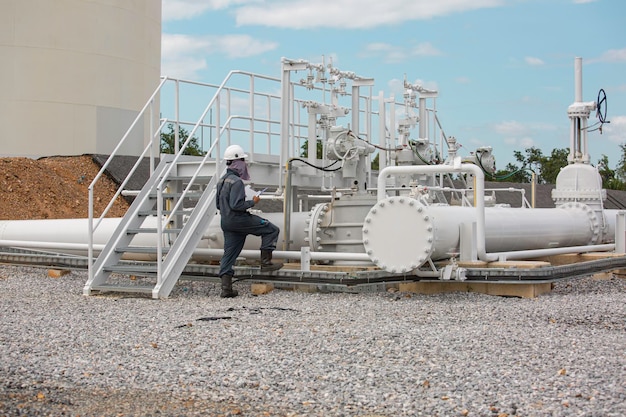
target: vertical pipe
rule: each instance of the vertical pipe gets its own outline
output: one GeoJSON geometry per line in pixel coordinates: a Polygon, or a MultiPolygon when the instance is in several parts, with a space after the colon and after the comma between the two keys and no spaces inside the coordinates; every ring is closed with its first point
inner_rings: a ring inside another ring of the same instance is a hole
{"type": "MultiPolygon", "coordinates": [[[[383,148],[387,149],[388,147],[386,137],[386,110],[384,96],[383,91],[380,91],[378,100],[379,106],[379,145],[383,148]]],[[[383,170],[387,165],[387,151],[380,149],[379,152],[379,172],[383,170]]]]}
{"type": "Polygon", "coordinates": [[[531,190],[531,207],[534,208],[536,207],[536,188],[537,180],[536,173],[532,171],[531,190]]]}
{"type": "Polygon", "coordinates": [[[360,128],[359,124],[360,110],[360,100],[359,93],[360,95],[360,90],[359,86],[353,84],[352,89],[352,125],[351,130],[358,136],[360,136],[360,128]]]}
{"type": "Polygon", "coordinates": [[[582,78],[582,57],[576,57],[575,60],[575,102],[579,103],[582,102],[583,89],[582,78]]]}
{"type": "Polygon", "coordinates": [[[570,150],[568,158],[568,162],[572,164],[575,160],[576,152],[576,127],[575,129],[576,123],[576,119],[572,117],[570,120],[570,150]]]}
{"type": "Polygon", "coordinates": [[[179,134],[180,126],[179,103],[179,86],[180,88],[179,80],[175,80],[175,121],[174,144],[174,154],[178,154],[179,150],[179,134]]]}
{"type": "MultiPolygon", "coordinates": [[[[280,167],[286,167],[289,156],[289,132],[290,122],[289,118],[290,112],[290,70],[286,68],[287,64],[283,62],[281,78],[281,110],[280,127],[281,125],[280,140],[281,147],[280,154],[280,167]]],[[[279,187],[282,186],[282,174],[279,178],[279,187]]]]}
{"type": "Polygon", "coordinates": [[[426,98],[421,95],[418,100],[419,109],[419,139],[423,139],[428,137],[428,120],[426,110],[426,98]]]}
{"type": "Polygon", "coordinates": [[[285,188],[283,204],[284,220],[283,227],[284,233],[283,250],[287,251],[290,247],[291,239],[291,233],[290,229],[292,208],[293,206],[292,198],[291,175],[291,171],[292,159],[290,158],[286,163],[286,173],[285,188]]]}
{"type": "Polygon", "coordinates": [[[615,252],[622,254],[626,253],[626,211],[619,211],[616,217],[615,240],[615,252]]]}
{"type": "Polygon", "coordinates": [[[309,109],[308,125],[307,140],[307,160],[310,164],[315,165],[317,157],[317,142],[316,131],[317,117],[315,113],[309,109]]]}
{"type": "Polygon", "coordinates": [[[396,114],[395,109],[395,97],[392,95],[390,98],[390,109],[389,113],[390,121],[389,127],[390,135],[390,142],[391,148],[395,148],[396,144],[396,125],[395,118],[396,114]]]}

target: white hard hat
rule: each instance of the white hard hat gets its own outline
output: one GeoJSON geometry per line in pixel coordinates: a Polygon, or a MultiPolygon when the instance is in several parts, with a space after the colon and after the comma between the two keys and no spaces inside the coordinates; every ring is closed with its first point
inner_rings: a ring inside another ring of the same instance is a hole
{"type": "Polygon", "coordinates": [[[232,145],[228,147],[227,147],[224,153],[224,160],[235,160],[245,158],[249,157],[248,156],[240,145],[232,145]]]}

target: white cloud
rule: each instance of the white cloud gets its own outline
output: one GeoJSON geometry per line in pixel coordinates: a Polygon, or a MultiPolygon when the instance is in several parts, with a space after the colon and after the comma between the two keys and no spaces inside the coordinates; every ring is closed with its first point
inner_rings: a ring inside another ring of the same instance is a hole
{"type": "Polygon", "coordinates": [[[201,14],[208,10],[215,10],[219,8],[215,1],[208,0],[162,0],[162,17],[163,21],[189,19],[201,14]]]}
{"type": "Polygon", "coordinates": [[[499,134],[507,137],[518,136],[526,135],[529,130],[526,125],[516,121],[505,121],[494,125],[494,131],[499,134]]]}
{"type": "Polygon", "coordinates": [[[176,34],[164,34],[162,36],[162,74],[176,78],[197,78],[197,72],[208,67],[207,57],[214,54],[233,59],[258,55],[277,48],[277,43],[261,41],[246,35],[202,36],[192,36],[176,34]]]}
{"type": "Polygon", "coordinates": [[[525,149],[524,150],[535,146],[536,145],[534,139],[533,139],[530,137],[523,137],[518,140],[518,142],[521,148],[525,149]]]}
{"type": "Polygon", "coordinates": [[[236,21],[238,25],[257,25],[273,27],[301,29],[319,27],[362,29],[395,24],[413,20],[422,20],[470,10],[495,7],[504,4],[505,0],[389,0],[385,1],[375,0],[335,0],[331,2],[320,0],[268,0],[262,3],[245,5],[235,10],[236,21]]]}
{"type": "Polygon", "coordinates": [[[371,43],[367,45],[361,55],[368,57],[374,57],[381,56],[381,59],[386,63],[398,63],[407,61],[409,58],[421,56],[430,56],[443,55],[440,51],[428,42],[423,42],[413,46],[405,47],[390,44],[388,43],[379,42],[375,43],[371,43]]]}
{"type": "Polygon", "coordinates": [[[598,0],[573,0],[573,3],[576,4],[584,4],[596,2],[598,0]]]}
{"type": "Polygon", "coordinates": [[[534,128],[516,121],[505,121],[492,126],[494,131],[494,132],[502,137],[502,141],[507,145],[522,150],[535,146],[536,146],[536,142],[533,138],[535,131],[540,127],[534,128]]]}
{"type": "Polygon", "coordinates": [[[611,142],[621,144],[626,144],[626,116],[617,116],[609,118],[610,123],[603,126],[603,130],[606,135],[611,142]]]}
{"type": "Polygon", "coordinates": [[[525,57],[524,59],[527,64],[533,66],[539,66],[544,65],[543,59],[542,61],[541,59],[534,57],[525,57]]]}
{"type": "Polygon", "coordinates": [[[162,19],[165,21],[190,19],[211,10],[219,10],[227,8],[231,6],[255,2],[255,0],[162,0],[162,19]]]}
{"type": "Polygon", "coordinates": [[[603,53],[600,57],[591,60],[589,61],[596,62],[607,62],[611,63],[618,62],[626,62],[626,48],[621,49],[615,49],[609,50],[603,53]]]}

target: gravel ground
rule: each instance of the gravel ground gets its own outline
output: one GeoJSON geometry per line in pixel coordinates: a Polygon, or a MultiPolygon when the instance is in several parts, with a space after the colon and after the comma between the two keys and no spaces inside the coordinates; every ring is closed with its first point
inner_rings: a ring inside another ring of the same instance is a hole
{"type": "Polygon", "coordinates": [[[533,299],[506,298],[469,293],[414,295],[392,292],[360,294],[295,292],[278,290],[255,298],[246,284],[235,284],[242,295],[234,299],[219,299],[217,284],[206,282],[180,282],[168,300],[112,295],[86,297],[81,294],[87,272],[78,270],[56,279],[48,277],[45,269],[0,265],[0,415],[101,416],[155,415],[268,416],[626,416],[626,279],[596,280],[589,278],[559,282],[552,293],[533,299]]]}

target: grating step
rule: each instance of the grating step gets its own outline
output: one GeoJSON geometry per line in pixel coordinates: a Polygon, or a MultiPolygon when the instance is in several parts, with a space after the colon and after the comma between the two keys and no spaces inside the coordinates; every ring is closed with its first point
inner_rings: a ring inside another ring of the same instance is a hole
{"type": "Polygon", "coordinates": [[[114,292],[137,293],[151,294],[155,286],[141,285],[131,285],[109,284],[102,284],[91,287],[91,289],[96,291],[105,292],[114,292]]]}
{"type": "MultiPolygon", "coordinates": [[[[115,248],[115,252],[120,253],[151,253],[156,254],[157,250],[156,246],[124,246],[115,248]]],[[[167,253],[171,247],[163,247],[162,249],[163,253],[167,253]]]]}
{"type": "Polygon", "coordinates": [[[147,275],[152,275],[157,273],[157,265],[119,265],[104,266],[103,270],[107,272],[115,272],[124,274],[147,275]]]}
{"type": "MultiPolygon", "coordinates": [[[[134,229],[127,229],[126,233],[129,234],[152,233],[153,234],[157,233],[157,228],[138,228],[134,229]]],[[[178,228],[164,228],[163,230],[162,228],[162,233],[180,233],[182,229],[178,228]]]]}
{"type": "MultiPolygon", "coordinates": [[[[185,198],[192,198],[197,199],[201,197],[202,196],[202,192],[188,192],[185,194],[185,198]]],[[[161,195],[165,198],[173,198],[180,197],[184,194],[181,192],[179,193],[164,193],[161,195]]],[[[153,199],[157,198],[157,193],[149,194],[149,198],[153,199]]]]}
{"type": "MultiPolygon", "coordinates": [[[[158,214],[158,211],[155,209],[151,210],[143,210],[138,212],[138,216],[144,216],[142,217],[150,216],[154,216],[158,214]]],[[[175,215],[189,215],[191,214],[193,210],[191,209],[187,209],[185,210],[180,211],[175,215]]],[[[174,213],[172,210],[162,210],[162,214],[167,215],[174,213]]]]}
{"type": "MultiPolygon", "coordinates": [[[[187,181],[191,179],[191,176],[181,176],[171,175],[167,177],[167,180],[172,181],[187,181]]],[[[196,176],[194,183],[206,183],[210,181],[212,177],[210,176],[196,176]]]]}

